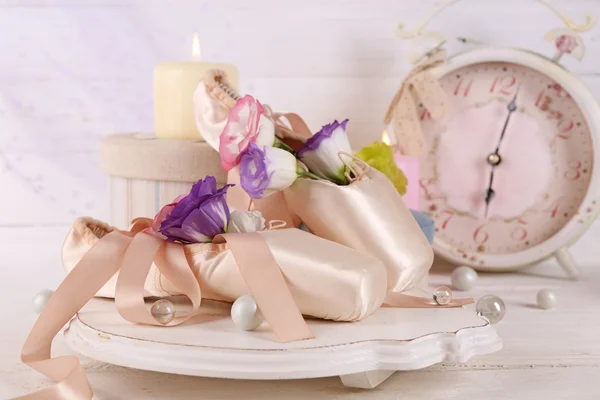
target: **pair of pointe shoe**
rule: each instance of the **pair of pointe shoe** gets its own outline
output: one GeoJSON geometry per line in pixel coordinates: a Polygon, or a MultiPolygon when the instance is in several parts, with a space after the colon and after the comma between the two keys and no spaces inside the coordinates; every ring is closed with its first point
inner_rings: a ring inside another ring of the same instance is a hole
{"type": "MultiPolygon", "coordinates": [[[[338,321],[360,321],[380,308],[389,292],[415,293],[419,284],[425,282],[430,265],[430,246],[415,219],[405,207],[400,207],[400,216],[370,222],[374,214],[366,211],[360,220],[347,220],[337,225],[332,225],[327,233],[338,237],[342,240],[353,240],[356,247],[374,246],[369,250],[358,250],[295,228],[268,230],[260,232],[279,266],[298,308],[303,315],[338,321]],[[400,258],[388,264],[372,254],[374,249],[381,251],[382,245],[387,249],[380,257],[392,258],[395,254],[400,258]],[[360,229],[374,235],[371,243],[362,243],[362,234],[347,234],[354,229],[360,229]],[[394,291],[390,284],[402,285],[403,289],[394,291]],[[399,217],[404,223],[393,226],[399,217]],[[396,277],[396,281],[390,281],[390,276],[396,277]]],[[[187,261],[195,276],[205,299],[232,302],[239,297],[250,293],[227,243],[199,243],[182,245],[187,261]]],[[[88,251],[104,237],[117,229],[105,223],[85,216],[76,220],[64,243],[62,256],[65,269],[70,272],[88,251]]],[[[144,285],[144,295],[150,297],[165,297],[181,294],[153,263],[144,285]]],[[[96,294],[101,297],[114,298],[118,272],[96,294]]],[[[319,208],[328,208],[323,204],[312,204],[313,200],[298,196],[295,201],[315,206],[315,218],[319,217],[319,208]]],[[[336,215],[330,215],[321,222],[326,225],[344,212],[343,207],[353,207],[340,201],[336,215]]],[[[374,210],[391,204],[371,204],[374,210]]],[[[152,221],[148,219],[145,223],[150,226],[152,221]]]]}

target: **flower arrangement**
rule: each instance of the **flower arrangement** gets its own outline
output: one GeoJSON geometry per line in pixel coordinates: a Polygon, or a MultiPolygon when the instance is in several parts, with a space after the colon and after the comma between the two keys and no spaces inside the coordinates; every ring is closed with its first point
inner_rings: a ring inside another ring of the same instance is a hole
{"type": "Polygon", "coordinates": [[[208,176],[194,184],[188,195],[180,196],[172,203],[163,207],[155,217],[152,226],[145,232],[156,235],[168,241],[186,244],[193,243],[210,243],[215,236],[224,233],[240,233],[261,231],[265,229],[265,221],[260,212],[256,211],[243,212],[230,209],[226,202],[226,193],[231,184],[218,189],[216,179],[212,176],[208,176]]]}
{"type": "Polygon", "coordinates": [[[392,148],[384,143],[375,143],[366,147],[353,156],[346,130],[348,118],[340,122],[336,120],[324,126],[303,144],[301,148],[296,152],[277,138],[275,125],[267,115],[262,104],[250,95],[246,95],[238,100],[235,106],[230,110],[228,119],[220,138],[219,150],[223,168],[227,171],[239,166],[240,184],[251,198],[259,199],[290,186],[299,178],[327,180],[337,185],[349,185],[354,177],[352,171],[344,157],[361,159],[372,167],[381,171],[390,179],[402,195],[406,190],[406,178],[396,165],[394,161],[392,148]]]}

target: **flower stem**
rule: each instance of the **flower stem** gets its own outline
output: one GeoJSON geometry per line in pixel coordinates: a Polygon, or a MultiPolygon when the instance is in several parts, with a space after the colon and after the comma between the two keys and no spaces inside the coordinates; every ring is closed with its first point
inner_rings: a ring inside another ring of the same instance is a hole
{"type": "Polygon", "coordinates": [[[291,153],[295,155],[295,153],[292,148],[276,137],[274,142],[273,147],[282,149],[291,153]]]}
{"type": "Polygon", "coordinates": [[[306,171],[305,171],[301,173],[301,177],[306,177],[315,180],[319,180],[323,179],[319,176],[313,173],[306,171]]]}
{"type": "Polygon", "coordinates": [[[315,180],[319,180],[322,179],[322,178],[315,174],[303,168],[302,166],[298,165],[297,168],[297,172],[298,176],[307,178],[315,180]]]}

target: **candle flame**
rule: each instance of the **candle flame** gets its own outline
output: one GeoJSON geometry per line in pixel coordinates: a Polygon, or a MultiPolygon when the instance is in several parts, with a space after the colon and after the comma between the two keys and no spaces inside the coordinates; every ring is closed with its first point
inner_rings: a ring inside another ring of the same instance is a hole
{"type": "Polygon", "coordinates": [[[192,47],[192,57],[195,59],[199,60],[200,58],[201,53],[200,48],[200,44],[199,37],[197,33],[194,33],[192,47]]]}
{"type": "Polygon", "coordinates": [[[388,130],[384,130],[382,134],[382,142],[387,145],[389,146],[391,144],[389,135],[387,131],[388,130]]]}

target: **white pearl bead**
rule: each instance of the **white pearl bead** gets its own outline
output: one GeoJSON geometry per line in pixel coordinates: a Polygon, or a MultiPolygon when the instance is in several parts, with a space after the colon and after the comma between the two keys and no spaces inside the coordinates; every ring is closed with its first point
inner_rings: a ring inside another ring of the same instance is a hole
{"type": "Polygon", "coordinates": [[[447,287],[443,286],[439,286],[441,287],[436,288],[433,293],[433,298],[435,302],[439,305],[446,305],[450,303],[452,299],[452,294],[451,290],[447,287]]]}
{"type": "Polygon", "coordinates": [[[475,285],[478,279],[478,275],[476,271],[472,268],[465,266],[461,266],[454,269],[451,275],[452,286],[457,290],[466,291],[472,289],[475,285]]]}
{"type": "Polygon", "coordinates": [[[174,304],[170,301],[165,299],[161,299],[154,302],[151,308],[151,313],[154,318],[160,323],[164,325],[168,324],[174,319],[175,315],[175,308],[174,304]]]}
{"type": "Polygon", "coordinates": [[[551,309],[555,307],[557,299],[555,294],[552,290],[548,289],[542,289],[537,292],[537,303],[540,308],[545,309],[551,309]]]}
{"type": "Polygon", "coordinates": [[[237,298],[231,308],[231,317],[234,324],[239,330],[250,331],[257,329],[262,324],[264,320],[253,297],[248,295],[237,298]]]}
{"type": "Polygon", "coordinates": [[[36,294],[33,300],[34,310],[36,314],[40,314],[43,310],[47,304],[50,298],[54,293],[54,291],[50,290],[42,290],[36,294]]]}

